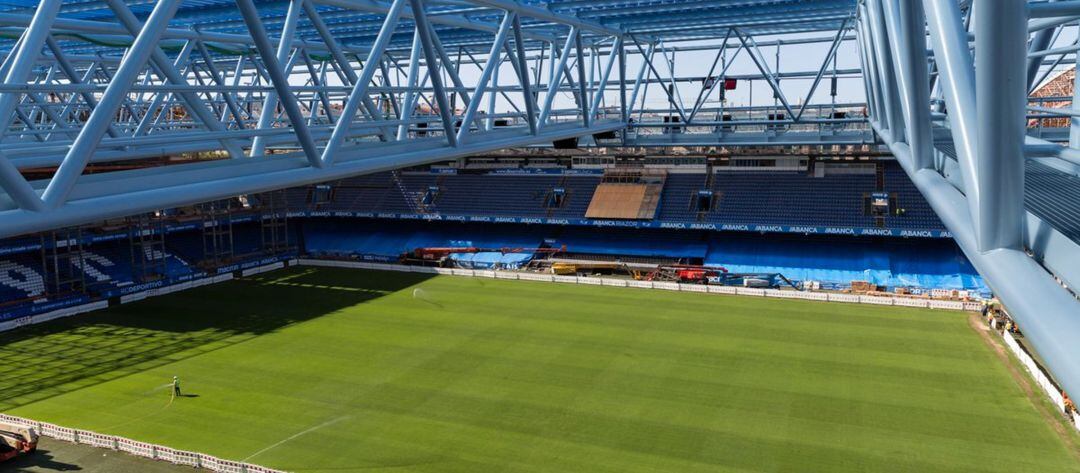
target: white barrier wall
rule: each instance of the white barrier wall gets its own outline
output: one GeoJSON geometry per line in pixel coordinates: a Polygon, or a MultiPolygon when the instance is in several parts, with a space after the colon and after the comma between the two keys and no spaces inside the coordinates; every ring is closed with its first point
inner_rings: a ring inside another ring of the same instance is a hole
{"type": "Polygon", "coordinates": [[[33,429],[43,436],[72,443],[89,445],[94,447],[124,452],[136,456],[209,470],[213,472],[234,473],[284,473],[284,472],[257,465],[222,459],[205,454],[174,449],[164,446],[140,442],[121,437],[96,433],[91,431],[80,430],[8,415],[0,414],[0,420],[33,429]]]}
{"type": "Polygon", "coordinates": [[[21,317],[16,319],[3,322],[0,322],[0,332],[6,331],[29,325],[41,323],[69,316],[88,312],[101,309],[108,307],[108,301],[98,301],[96,302],[68,307],[49,312],[21,317]]]}
{"type": "Polygon", "coordinates": [[[298,265],[383,270],[405,272],[418,272],[448,275],[536,281],[637,288],[706,293],[739,295],[820,301],[869,304],[874,305],[890,305],[932,309],[978,311],[983,307],[980,303],[974,302],[947,301],[896,297],[856,295],[851,294],[784,290],[723,286],[712,286],[656,281],[641,281],[618,278],[555,275],[523,272],[439,268],[346,261],[311,259],[299,259],[294,263],[298,265]]]}
{"type": "Polygon", "coordinates": [[[1066,412],[1064,399],[1060,391],[1049,379],[1030,355],[1024,350],[1010,333],[1006,331],[1001,333],[1005,344],[1013,353],[1039,386],[1057,407],[1062,413],[1066,412]]]}

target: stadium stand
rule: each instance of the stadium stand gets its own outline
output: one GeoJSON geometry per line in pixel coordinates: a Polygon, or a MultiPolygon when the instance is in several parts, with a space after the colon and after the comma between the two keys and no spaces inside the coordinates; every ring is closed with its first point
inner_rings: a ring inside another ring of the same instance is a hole
{"type": "MultiPolygon", "coordinates": [[[[659,223],[733,225],[776,225],[944,231],[944,227],[896,163],[882,162],[880,175],[840,173],[815,176],[805,171],[778,170],[740,171],[718,170],[711,177],[703,172],[670,172],[662,182],[658,203],[649,198],[647,204],[628,206],[633,208],[624,212],[610,209],[616,217],[603,217],[610,204],[601,205],[595,199],[598,188],[615,184],[601,184],[603,177],[595,174],[559,173],[525,174],[491,170],[445,174],[421,171],[380,173],[337,181],[322,191],[329,198],[324,202],[316,203],[317,186],[289,190],[287,199],[292,212],[320,211],[383,214],[583,219],[628,218],[659,223]],[[867,199],[874,192],[885,192],[892,196],[896,208],[887,215],[874,216],[867,211],[867,199]],[[703,209],[698,199],[700,192],[711,193],[711,201],[703,209]],[[590,202],[595,209],[589,214],[590,202]]],[[[620,193],[614,200],[627,200],[620,193]]]]}
{"type": "Polygon", "coordinates": [[[203,267],[202,263],[207,257],[204,250],[204,233],[189,222],[175,221],[175,229],[166,229],[164,246],[152,247],[133,243],[127,228],[114,227],[84,234],[82,247],[76,251],[57,253],[42,248],[43,239],[15,239],[0,241],[0,311],[0,322],[36,312],[38,308],[56,309],[91,299],[106,299],[151,286],[167,285],[206,275],[204,269],[231,271],[242,266],[265,264],[266,258],[277,259],[295,256],[295,249],[274,254],[264,251],[260,227],[248,214],[243,222],[232,225],[230,240],[234,242],[230,259],[216,261],[218,268],[203,267]],[[57,285],[57,274],[74,276],[57,285]]]}
{"type": "Polygon", "coordinates": [[[354,257],[376,261],[397,261],[399,256],[416,248],[429,247],[527,248],[541,247],[544,238],[524,230],[497,226],[448,222],[436,225],[413,222],[398,222],[389,224],[385,221],[316,219],[302,224],[302,236],[307,253],[319,256],[354,257]]]}
{"type": "Polygon", "coordinates": [[[898,207],[904,210],[899,214],[892,214],[886,217],[887,225],[892,227],[921,230],[934,230],[943,228],[943,224],[909,178],[900,167],[894,164],[885,166],[885,190],[896,199],[898,207]]]}
{"type": "MultiPolygon", "coordinates": [[[[941,223],[896,163],[880,162],[847,170],[840,164],[837,171],[722,169],[710,174],[694,168],[662,171],[608,173],[586,170],[547,169],[419,170],[384,172],[283,191],[284,210],[292,216],[288,229],[299,250],[313,256],[391,262],[419,248],[442,248],[454,265],[476,269],[521,267],[536,257],[531,248],[563,248],[566,258],[645,263],[668,262],[719,265],[739,273],[781,273],[795,281],[820,281],[825,287],[842,288],[857,279],[888,287],[989,290],[951,240],[938,238],[889,238],[851,231],[819,236],[793,226],[925,230],[944,235],[941,223]],[[613,175],[649,175],[652,197],[636,194],[628,220],[585,218],[601,185],[638,185],[643,182],[611,181],[613,175]],[[871,193],[887,193],[896,211],[874,215],[868,211],[871,193]],[[788,233],[774,234],[766,225],[790,225],[788,233]]],[[[244,205],[224,218],[184,214],[171,221],[158,247],[137,246],[123,225],[88,233],[78,256],[54,257],[53,264],[81,275],[68,290],[80,297],[112,298],[151,283],[160,284],[186,280],[207,272],[234,271],[241,266],[291,254],[269,251],[265,239],[267,226],[258,212],[244,205]],[[204,222],[221,221],[217,229],[227,248],[212,246],[204,222]],[[146,252],[144,262],[134,252],[146,252]]],[[[51,286],[42,237],[26,237],[0,242],[0,301],[0,319],[10,318],[35,301],[55,301],[71,295],[51,286]]],[[[1063,174],[1034,162],[1029,165],[1029,188],[1060,187],[1063,174]]]]}
{"type": "Polygon", "coordinates": [[[45,285],[40,257],[35,262],[29,255],[24,254],[20,255],[13,255],[0,260],[0,301],[11,302],[25,301],[43,296],[45,291],[45,285]]]}
{"type": "Polygon", "coordinates": [[[695,209],[692,200],[699,191],[708,190],[706,174],[698,173],[673,173],[668,175],[661,196],[657,217],[660,221],[678,221],[691,222],[698,221],[698,213],[695,209]]]}
{"type": "Polygon", "coordinates": [[[788,171],[771,172],[718,172],[711,190],[720,197],[716,210],[708,214],[707,220],[716,223],[810,225],[865,227],[874,227],[873,218],[863,214],[863,194],[873,190],[874,180],[873,176],[846,175],[817,178],[811,177],[802,172],[788,171]]]}

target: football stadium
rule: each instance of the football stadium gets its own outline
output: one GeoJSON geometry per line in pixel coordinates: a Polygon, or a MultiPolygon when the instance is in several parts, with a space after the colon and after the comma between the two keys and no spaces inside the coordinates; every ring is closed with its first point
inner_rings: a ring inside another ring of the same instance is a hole
{"type": "Polygon", "coordinates": [[[1076,472],[1080,469],[1080,312],[1080,129],[1079,125],[1080,1],[866,0],[5,0],[0,6],[0,263],[0,471],[210,472],[1076,472]]]}

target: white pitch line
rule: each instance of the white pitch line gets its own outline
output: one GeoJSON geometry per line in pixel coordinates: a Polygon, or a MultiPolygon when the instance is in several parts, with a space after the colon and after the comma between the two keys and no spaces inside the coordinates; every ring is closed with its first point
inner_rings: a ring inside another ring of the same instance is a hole
{"type": "Polygon", "coordinates": [[[241,460],[245,462],[259,455],[297,438],[330,425],[337,423],[350,417],[351,416],[346,415],[325,422],[302,431],[273,444],[264,448],[241,460]]]}

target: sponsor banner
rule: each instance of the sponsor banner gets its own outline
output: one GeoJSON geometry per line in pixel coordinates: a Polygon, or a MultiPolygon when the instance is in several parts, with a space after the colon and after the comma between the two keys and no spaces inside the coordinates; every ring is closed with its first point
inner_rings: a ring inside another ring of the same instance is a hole
{"type": "MultiPolygon", "coordinates": [[[[405,220],[530,224],[603,227],[618,228],[647,228],[693,230],[836,235],[920,238],[952,238],[952,233],[946,230],[929,230],[819,226],[698,223],[649,220],[645,221],[625,220],[569,218],[482,216],[470,215],[389,213],[385,212],[318,211],[291,211],[285,214],[288,218],[319,217],[394,219],[405,220]]],[[[7,246],[0,245],[0,256],[41,250],[41,242],[33,243],[24,241],[7,246]]],[[[127,239],[130,235],[126,232],[84,237],[83,245],[127,239]]],[[[166,226],[165,233],[196,230],[203,226],[201,221],[166,226]]],[[[257,217],[250,215],[232,218],[233,223],[253,222],[257,217]]],[[[69,241],[62,244],[71,244],[75,242],[69,241]]],[[[247,269],[240,267],[231,270],[247,269]]]]}
{"type": "Polygon", "coordinates": [[[490,170],[485,174],[494,175],[603,175],[603,169],[574,169],[552,168],[509,168],[507,169],[498,169],[490,170]]]}
{"type": "Polygon", "coordinates": [[[41,243],[27,243],[23,244],[15,244],[8,246],[0,247],[0,256],[40,250],[42,246],[41,243]]]}
{"type": "Polygon", "coordinates": [[[296,257],[296,255],[291,253],[283,255],[266,257],[256,260],[252,260],[217,268],[216,274],[222,274],[235,272],[261,266],[269,265],[277,262],[291,259],[296,257]]]}
{"type": "Polygon", "coordinates": [[[784,233],[836,235],[926,238],[952,238],[952,233],[944,230],[924,230],[823,226],[696,223],[647,220],[641,221],[631,220],[494,216],[482,216],[468,215],[349,212],[315,212],[295,214],[290,217],[337,217],[437,221],[556,225],[624,228],[645,228],[769,233],[784,233]]]}
{"type": "Polygon", "coordinates": [[[6,309],[0,311],[0,321],[5,321],[25,318],[26,323],[30,322],[29,317],[35,315],[49,312],[69,307],[87,303],[90,299],[87,295],[71,297],[58,300],[26,304],[22,304],[6,309]]]}

